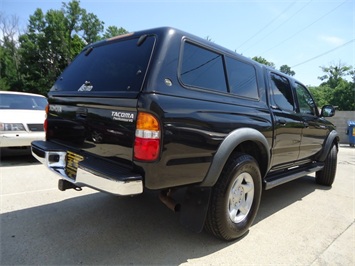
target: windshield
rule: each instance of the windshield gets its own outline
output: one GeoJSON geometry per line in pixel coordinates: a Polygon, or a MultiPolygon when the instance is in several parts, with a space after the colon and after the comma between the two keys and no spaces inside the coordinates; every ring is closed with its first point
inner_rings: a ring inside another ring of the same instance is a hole
{"type": "Polygon", "coordinates": [[[142,85],[152,51],[155,38],[151,36],[146,38],[143,42],[138,42],[138,38],[114,42],[108,42],[91,47],[81,53],[68,67],[59,78],[50,91],[55,91],[102,92],[115,92],[132,91],[136,92],[140,90],[142,85]]]}
{"type": "Polygon", "coordinates": [[[7,109],[28,110],[44,110],[47,104],[47,99],[43,97],[32,95],[10,94],[0,94],[0,109],[7,109]]]}

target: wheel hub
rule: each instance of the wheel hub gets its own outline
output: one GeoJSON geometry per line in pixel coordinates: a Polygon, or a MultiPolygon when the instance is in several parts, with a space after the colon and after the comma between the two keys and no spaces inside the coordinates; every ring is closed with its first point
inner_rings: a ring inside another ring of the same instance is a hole
{"type": "Polygon", "coordinates": [[[245,195],[245,194],[244,190],[242,186],[240,186],[233,192],[232,201],[232,205],[237,206],[241,203],[245,195]]]}
{"type": "Polygon", "coordinates": [[[244,220],[248,214],[251,208],[253,202],[254,194],[254,183],[252,178],[249,173],[243,173],[238,175],[235,180],[232,186],[229,194],[228,205],[228,210],[230,219],[235,223],[238,223],[244,220]]]}

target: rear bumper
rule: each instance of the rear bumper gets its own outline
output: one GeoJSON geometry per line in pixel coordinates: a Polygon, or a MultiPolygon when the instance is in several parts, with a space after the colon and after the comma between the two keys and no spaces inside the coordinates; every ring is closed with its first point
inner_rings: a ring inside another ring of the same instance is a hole
{"type": "Polygon", "coordinates": [[[139,194],[143,192],[143,181],[141,175],[116,164],[81,154],[85,158],[79,162],[75,178],[69,177],[66,170],[66,161],[67,151],[65,147],[50,142],[42,141],[34,141],[32,144],[32,153],[34,157],[42,163],[49,169],[60,176],[62,178],[74,184],[79,187],[90,187],[97,190],[107,192],[116,195],[122,196],[139,194]]]}

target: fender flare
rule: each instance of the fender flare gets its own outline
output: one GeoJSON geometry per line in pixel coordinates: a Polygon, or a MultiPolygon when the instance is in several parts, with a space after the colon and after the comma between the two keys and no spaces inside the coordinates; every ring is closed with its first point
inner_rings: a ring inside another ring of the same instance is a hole
{"type": "Polygon", "coordinates": [[[267,155],[267,159],[266,166],[268,171],[270,167],[270,150],[268,141],[262,133],[255,129],[249,128],[240,128],[233,131],[223,140],[213,158],[211,165],[205,178],[199,186],[206,187],[212,187],[217,181],[227,161],[234,150],[238,145],[246,141],[252,141],[260,143],[264,148],[267,155]]]}
{"type": "Polygon", "coordinates": [[[338,147],[339,138],[338,134],[336,130],[332,130],[329,134],[323,145],[323,147],[322,151],[318,154],[317,155],[315,159],[318,161],[323,162],[325,161],[328,154],[334,142],[335,139],[336,141],[335,143],[338,147]]]}

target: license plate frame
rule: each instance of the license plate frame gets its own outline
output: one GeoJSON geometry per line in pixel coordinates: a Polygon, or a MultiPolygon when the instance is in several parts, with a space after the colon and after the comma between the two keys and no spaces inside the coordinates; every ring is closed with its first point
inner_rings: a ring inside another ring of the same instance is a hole
{"type": "Polygon", "coordinates": [[[65,157],[66,163],[65,172],[68,177],[73,180],[76,180],[77,168],[78,170],[79,162],[80,162],[84,160],[84,157],[76,153],[69,151],[67,151],[66,158],[65,157]]]}

